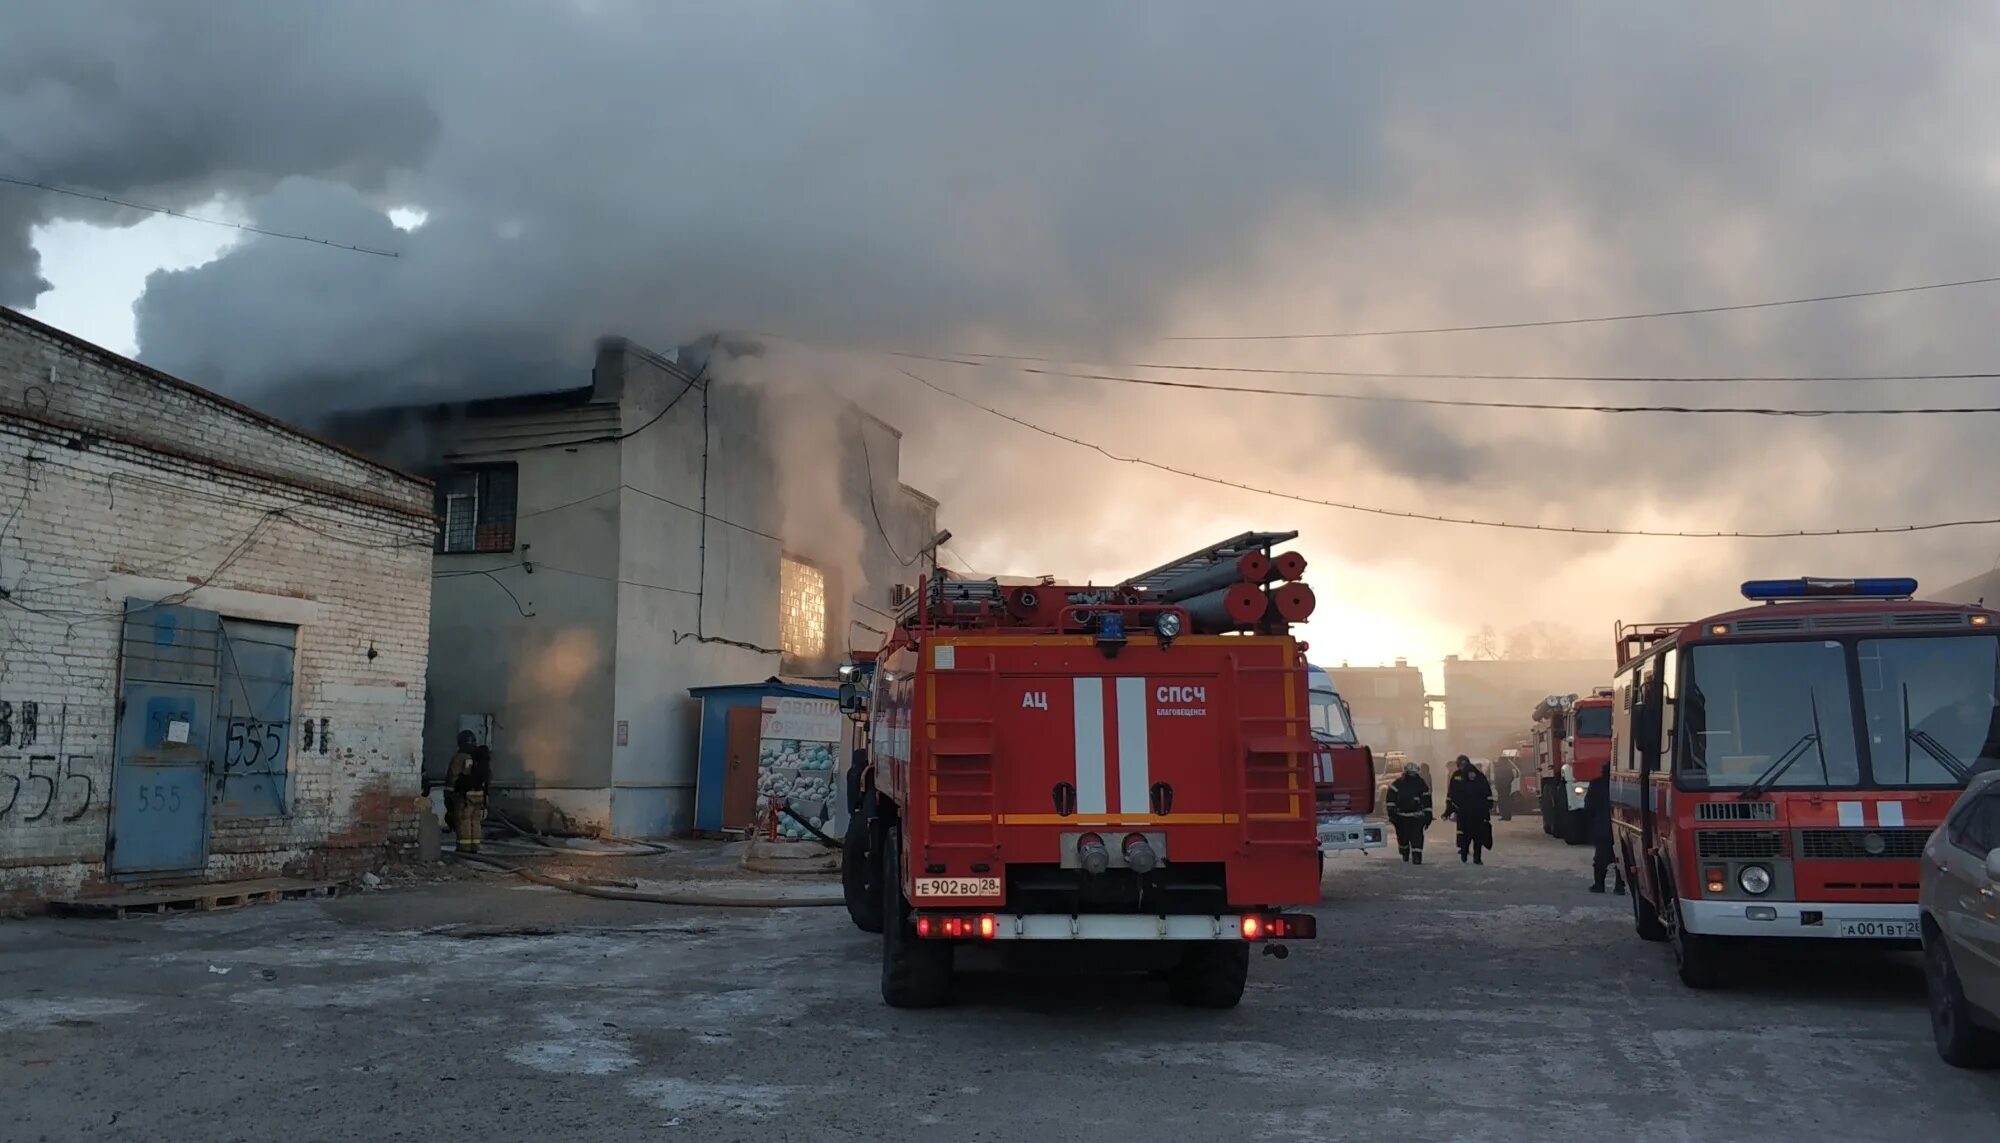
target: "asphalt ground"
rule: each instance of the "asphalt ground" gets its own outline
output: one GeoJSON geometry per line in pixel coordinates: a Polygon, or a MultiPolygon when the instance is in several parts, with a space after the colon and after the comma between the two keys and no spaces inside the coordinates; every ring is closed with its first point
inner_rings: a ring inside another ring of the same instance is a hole
{"type": "MultiPolygon", "coordinates": [[[[496,876],[209,914],[118,921],[37,919],[0,925],[0,1140],[33,1140],[1010,1140],[1169,1141],[1298,1139],[1495,1140],[1976,1140],[2000,1138],[2000,1075],[1953,1071],[1933,1054],[1915,956],[1823,950],[1749,958],[1728,990],[1694,994],[1675,980],[1667,950],[1635,938],[1624,898],[1586,894],[1588,857],[1519,820],[1503,825],[1489,865],[1460,866],[1440,825],[1422,868],[1379,853],[1330,861],[1320,937],[1285,960],[1257,957],[1243,1006],[1227,1013],[1181,1010],[1148,979],[1063,971],[962,973],[950,1008],[902,1013],[880,1004],[878,941],[851,928],[840,908],[723,911],[601,901],[496,876]]],[[[607,862],[605,877],[645,879],[636,863],[607,862]]]]}

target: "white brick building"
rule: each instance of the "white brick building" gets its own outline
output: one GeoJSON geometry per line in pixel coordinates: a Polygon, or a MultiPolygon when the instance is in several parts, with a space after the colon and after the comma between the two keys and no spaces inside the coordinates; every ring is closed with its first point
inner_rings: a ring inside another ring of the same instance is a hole
{"type": "Polygon", "coordinates": [[[437,478],[444,527],[432,590],[427,760],[436,779],[461,728],[486,736],[494,752],[495,806],[543,825],[638,837],[686,834],[699,818],[697,799],[721,813],[719,773],[700,781],[698,686],[763,681],[775,675],[829,677],[852,648],[878,646],[893,614],[892,588],[917,579],[921,550],[938,532],[938,502],[901,482],[900,431],[827,390],[808,385],[785,388],[719,380],[696,345],[666,356],[619,338],[606,338],[584,386],[459,404],[374,411],[335,420],[328,432],[357,447],[386,450],[437,478]]]}
{"type": "Polygon", "coordinates": [[[0,309],[0,910],[136,884],[278,875],[341,876],[379,863],[389,847],[413,839],[419,785],[434,519],[431,485],[5,309],[0,309]]]}

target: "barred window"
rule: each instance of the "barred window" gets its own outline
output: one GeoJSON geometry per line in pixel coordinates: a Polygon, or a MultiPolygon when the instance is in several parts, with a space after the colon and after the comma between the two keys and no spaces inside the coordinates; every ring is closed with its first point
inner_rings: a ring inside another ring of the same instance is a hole
{"type": "Polygon", "coordinates": [[[517,497],[517,465],[501,464],[456,469],[439,480],[437,488],[437,514],[442,519],[438,551],[448,554],[473,553],[505,553],[514,550],[517,497]]]}
{"type": "Polygon", "coordinates": [[[798,664],[817,663],[826,657],[827,591],[825,574],[821,569],[803,560],[787,555],[781,559],[780,608],[780,647],[787,661],[798,664]]]}

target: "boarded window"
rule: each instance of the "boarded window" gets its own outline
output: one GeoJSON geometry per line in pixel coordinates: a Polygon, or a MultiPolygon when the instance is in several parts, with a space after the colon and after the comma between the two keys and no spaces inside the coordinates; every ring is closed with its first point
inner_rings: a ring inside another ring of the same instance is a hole
{"type": "Polygon", "coordinates": [[[221,816],[259,817],[287,813],[287,781],[292,739],[293,672],[297,631],[295,627],[228,618],[221,619],[221,661],[216,697],[216,727],[211,743],[216,805],[221,816]]]}
{"type": "Polygon", "coordinates": [[[517,467],[511,463],[455,469],[438,480],[436,510],[441,522],[439,551],[448,554],[479,553],[506,553],[514,550],[517,496],[517,467]]]}
{"type": "Polygon", "coordinates": [[[786,660],[792,663],[808,664],[822,661],[826,657],[827,597],[826,577],[821,569],[805,561],[785,555],[781,562],[780,609],[780,647],[786,660]]]}

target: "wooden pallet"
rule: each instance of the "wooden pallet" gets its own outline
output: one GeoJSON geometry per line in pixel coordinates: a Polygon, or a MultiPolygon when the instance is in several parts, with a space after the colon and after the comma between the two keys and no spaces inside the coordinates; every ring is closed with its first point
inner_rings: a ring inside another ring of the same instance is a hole
{"type": "Polygon", "coordinates": [[[50,908],[56,913],[73,916],[122,918],[133,915],[215,911],[293,899],[333,897],[341,887],[339,882],[284,879],[259,880],[174,886],[53,902],[50,908]]]}

